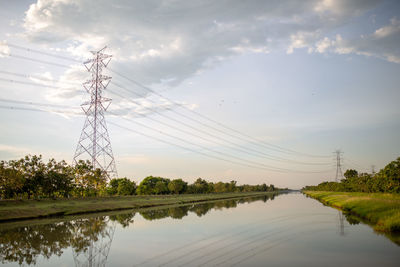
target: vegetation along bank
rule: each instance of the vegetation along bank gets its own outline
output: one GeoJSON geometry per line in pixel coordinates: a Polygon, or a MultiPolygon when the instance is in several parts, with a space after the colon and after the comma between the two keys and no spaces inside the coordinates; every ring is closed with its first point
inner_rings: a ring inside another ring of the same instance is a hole
{"type": "Polygon", "coordinates": [[[0,201],[0,221],[6,221],[45,217],[55,216],[70,215],[128,209],[135,209],[153,207],[168,205],[176,205],[192,203],[198,203],[215,200],[229,199],[260,196],[273,196],[279,192],[235,192],[233,193],[221,193],[199,194],[163,195],[146,195],[124,196],[98,197],[75,198],[67,199],[17,200],[6,200],[0,201]]]}
{"type": "Polygon", "coordinates": [[[389,233],[400,232],[400,157],[389,163],[377,173],[361,173],[352,169],[347,170],[344,174],[344,178],[339,182],[324,182],[314,186],[305,186],[302,190],[305,194],[318,200],[325,204],[341,209],[346,213],[358,216],[373,226],[375,230],[389,233]]]}
{"type": "Polygon", "coordinates": [[[372,193],[350,192],[339,192],[317,191],[302,191],[307,195],[318,200],[327,205],[341,209],[347,214],[357,216],[373,226],[375,231],[393,233],[400,232],[400,194],[390,193],[372,193]]]}
{"type": "Polygon", "coordinates": [[[131,179],[125,178],[116,178],[109,180],[107,174],[98,169],[93,169],[88,161],[80,161],[72,166],[63,161],[57,161],[51,158],[48,162],[44,162],[41,156],[32,156],[28,155],[18,160],[0,161],[0,221],[24,219],[60,215],[67,215],[114,210],[143,208],[164,205],[174,205],[215,200],[271,194],[282,191],[271,184],[250,185],[246,184],[238,185],[236,181],[224,182],[209,182],[203,179],[199,178],[190,184],[181,179],[172,179],[149,176],[145,178],[138,185],[131,179]]]}

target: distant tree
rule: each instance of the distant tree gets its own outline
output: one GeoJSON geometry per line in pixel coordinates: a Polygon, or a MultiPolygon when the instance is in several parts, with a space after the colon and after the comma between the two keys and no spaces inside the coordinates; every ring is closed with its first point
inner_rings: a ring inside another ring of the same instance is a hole
{"type": "Polygon", "coordinates": [[[119,195],[133,195],[135,194],[136,186],[135,182],[130,180],[125,177],[126,178],[120,178],[118,182],[117,193],[119,195]]]}
{"type": "Polygon", "coordinates": [[[269,190],[271,191],[275,191],[275,186],[272,184],[269,185],[269,190]]]}
{"type": "Polygon", "coordinates": [[[107,194],[112,195],[116,195],[118,192],[118,188],[119,180],[118,178],[114,178],[110,180],[107,187],[106,192],[107,190],[107,194]]]}
{"type": "Polygon", "coordinates": [[[229,184],[228,183],[218,182],[216,183],[215,183],[213,187],[214,187],[214,191],[215,193],[219,193],[228,192],[229,186],[229,184]]]}
{"type": "Polygon", "coordinates": [[[154,193],[157,194],[167,194],[169,192],[167,184],[163,181],[159,180],[161,181],[157,181],[154,188],[154,193]]]}
{"type": "Polygon", "coordinates": [[[350,178],[354,178],[358,177],[358,172],[356,170],[352,169],[349,169],[345,171],[344,176],[344,177],[348,179],[350,178]]]}
{"type": "Polygon", "coordinates": [[[106,187],[107,181],[107,173],[99,168],[93,169],[89,161],[80,160],[75,166],[74,169],[75,189],[77,194],[81,196],[90,196],[97,195],[100,190],[106,187]]]}
{"type": "Polygon", "coordinates": [[[141,195],[158,194],[163,194],[168,193],[168,184],[170,181],[169,179],[158,177],[148,176],[150,177],[147,177],[141,182],[137,188],[137,194],[141,195]]]}
{"type": "Polygon", "coordinates": [[[174,179],[168,183],[168,188],[171,193],[176,194],[180,194],[185,192],[187,188],[187,183],[185,182],[181,179],[174,179]]]}
{"type": "Polygon", "coordinates": [[[198,178],[193,184],[193,193],[201,194],[202,193],[208,193],[212,190],[209,189],[211,189],[208,182],[205,180],[201,178],[198,178]]]}

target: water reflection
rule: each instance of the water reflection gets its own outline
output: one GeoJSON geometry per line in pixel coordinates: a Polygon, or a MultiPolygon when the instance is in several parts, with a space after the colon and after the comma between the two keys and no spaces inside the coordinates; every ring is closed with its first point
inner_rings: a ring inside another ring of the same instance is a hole
{"type": "Polygon", "coordinates": [[[277,194],[273,194],[269,195],[255,197],[251,197],[238,199],[223,200],[196,204],[166,208],[153,209],[141,211],[139,212],[141,216],[147,220],[155,220],[170,217],[174,219],[181,219],[184,217],[189,215],[189,212],[195,213],[199,217],[207,214],[211,210],[220,210],[224,208],[228,209],[237,207],[238,204],[250,203],[254,201],[261,201],[265,202],[270,199],[273,200],[277,194]]]}
{"type": "MultiPolygon", "coordinates": [[[[13,228],[12,224],[3,224],[0,231],[0,259],[3,264],[15,262],[21,265],[23,264],[32,265],[36,264],[39,256],[48,259],[53,256],[61,256],[66,249],[71,248],[73,253],[74,261],[76,266],[105,266],[111,246],[116,225],[118,224],[124,228],[132,224],[135,212],[116,214],[85,218],[80,218],[69,221],[60,219],[51,223],[46,223],[40,220],[33,223],[13,228]]],[[[155,220],[170,217],[174,219],[181,219],[191,213],[193,213],[200,217],[203,216],[213,209],[234,208],[239,204],[248,203],[259,200],[265,202],[269,199],[274,199],[275,195],[271,194],[260,197],[253,197],[240,199],[224,200],[213,202],[209,202],[192,205],[180,206],[166,208],[148,209],[139,211],[140,215],[147,220],[155,220]]]]}
{"type": "Polygon", "coordinates": [[[344,223],[345,217],[342,212],[343,211],[338,210],[338,231],[340,236],[345,236],[345,232],[344,227],[345,229],[344,223]]]}
{"type": "Polygon", "coordinates": [[[93,247],[107,239],[111,242],[113,233],[115,226],[114,222],[118,222],[123,226],[128,224],[135,214],[129,214],[129,216],[104,216],[88,218],[83,218],[70,221],[59,221],[54,223],[44,224],[34,224],[2,230],[0,232],[0,257],[3,264],[7,262],[15,262],[19,264],[36,264],[37,259],[40,255],[48,260],[52,255],[61,256],[64,250],[71,247],[77,260],[77,264],[81,262],[80,257],[87,253],[93,255],[87,259],[94,261],[94,255],[100,253],[104,256],[104,251],[99,251],[93,252],[93,247]]]}
{"type": "Polygon", "coordinates": [[[90,219],[89,223],[82,226],[81,223],[75,224],[73,238],[71,244],[73,252],[74,261],[76,266],[105,266],[115,230],[115,221],[108,217],[99,219],[97,218],[90,219]]]}

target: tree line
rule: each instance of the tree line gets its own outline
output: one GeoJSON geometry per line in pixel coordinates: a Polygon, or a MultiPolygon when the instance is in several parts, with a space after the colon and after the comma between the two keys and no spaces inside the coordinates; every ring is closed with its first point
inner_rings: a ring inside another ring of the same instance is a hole
{"type": "Polygon", "coordinates": [[[353,169],[348,169],[344,174],[345,178],[338,182],[328,182],[328,181],[321,183],[316,186],[307,186],[303,188],[303,190],[324,191],[351,192],[367,192],[372,193],[377,192],[396,193],[400,193],[400,157],[396,160],[391,162],[378,172],[376,173],[358,173],[358,171],[353,169]]]}
{"type": "Polygon", "coordinates": [[[107,174],[99,169],[93,169],[89,161],[80,161],[73,166],[66,163],[64,160],[58,161],[51,159],[46,163],[43,161],[42,156],[35,156],[28,155],[18,160],[0,161],[0,199],[29,199],[52,198],[85,197],[95,196],[136,195],[189,194],[222,193],[231,192],[245,192],[260,191],[265,192],[278,190],[273,184],[250,185],[246,184],[238,186],[236,181],[226,182],[209,182],[201,178],[190,184],[180,179],[170,179],[166,178],[149,176],[142,180],[138,185],[133,181],[127,178],[115,178],[108,181],[107,174]]]}

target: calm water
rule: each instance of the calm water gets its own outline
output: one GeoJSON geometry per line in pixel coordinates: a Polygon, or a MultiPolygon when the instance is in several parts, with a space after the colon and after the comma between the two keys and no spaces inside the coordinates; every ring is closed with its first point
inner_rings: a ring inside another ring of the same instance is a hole
{"type": "Polygon", "coordinates": [[[358,222],[355,218],[346,218],[337,210],[324,206],[315,200],[306,197],[299,193],[278,195],[271,199],[266,197],[212,202],[203,204],[127,213],[122,212],[88,216],[77,217],[73,220],[59,219],[0,224],[0,257],[3,265],[12,266],[35,264],[39,266],[186,266],[377,266],[399,266],[400,258],[400,246],[387,237],[374,233],[371,227],[358,222]]]}

